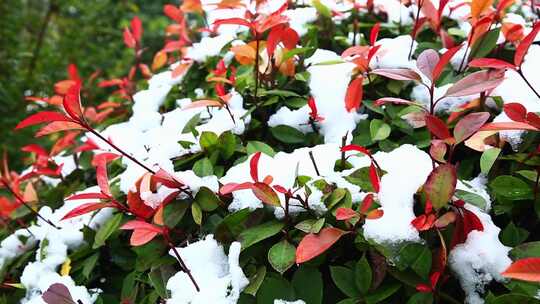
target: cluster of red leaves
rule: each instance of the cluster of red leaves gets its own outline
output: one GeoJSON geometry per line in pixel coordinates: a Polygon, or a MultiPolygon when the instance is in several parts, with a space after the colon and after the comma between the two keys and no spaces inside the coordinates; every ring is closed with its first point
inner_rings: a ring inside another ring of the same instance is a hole
{"type": "Polygon", "coordinates": [[[380,28],[380,24],[378,22],[372,29],[370,35],[370,46],[353,46],[345,50],[341,55],[341,57],[355,64],[358,73],[350,83],[347,89],[345,100],[345,109],[350,112],[357,109],[361,106],[363,98],[363,85],[365,74],[370,72],[369,65],[373,57],[379,49],[381,45],[375,45],[377,40],[380,28]]]}

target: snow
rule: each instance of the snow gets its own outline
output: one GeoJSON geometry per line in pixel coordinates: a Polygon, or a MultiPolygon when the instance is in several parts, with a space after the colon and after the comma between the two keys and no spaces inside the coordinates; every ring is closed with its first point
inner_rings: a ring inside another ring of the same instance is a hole
{"type": "MultiPolygon", "coordinates": [[[[370,63],[370,68],[374,69],[379,68],[413,68],[417,65],[414,60],[409,61],[409,53],[412,40],[411,35],[404,35],[393,38],[386,38],[378,40],[376,44],[381,46],[370,63]]],[[[413,55],[417,45],[416,41],[413,42],[413,55]]]]}
{"type": "Polygon", "coordinates": [[[226,45],[235,38],[234,36],[229,33],[225,34],[219,35],[215,37],[203,37],[200,42],[193,43],[193,45],[187,49],[186,57],[194,60],[198,62],[205,62],[208,58],[219,55],[220,52],[223,48],[226,45]]]}
{"type": "Polygon", "coordinates": [[[476,194],[483,198],[486,203],[486,205],[483,211],[488,213],[491,208],[491,198],[487,190],[487,184],[488,180],[486,175],[481,174],[471,180],[461,182],[459,179],[455,189],[462,190],[476,194]]]}
{"type": "Polygon", "coordinates": [[[377,195],[384,214],[381,218],[373,220],[368,219],[364,225],[364,236],[379,243],[398,243],[408,241],[420,241],[418,231],[411,225],[411,221],[416,217],[413,211],[414,199],[414,195],[424,183],[432,170],[432,162],[428,154],[414,146],[406,144],[388,153],[383,152],[379,152],[373,155],[382,169],[387,172],[381,179],[380,184],[380,191],[377,195]]]}
{"type": "Polygon", "coordinates": [[[279,301],[277,298],[275,301],[274,299],[274,304],[306,304],[303,300],[291,301],[287,301],[279,299],[279,301]]]}
{"type": "Polygon", "coordinates": [[[511,248],[503,245],[498,238],[500,230],[493,222],[489,214],[484,213],[474,206],[466,203],[465,207],[475,213],[481,221],[485,231],[479,231],[475,230],[470,232],[465,243],[458,245],[450,252],[448,260],[450,267],[459,279],[462,287],[466,294],[466,303],[471,304],[480,304],[485,302],[480,295],[484,290],[484,287],[493,280],[501,282],[505,279],[500,275],[511,263],[511,259],[507,256],[511,248]]]}
{"type": "MultiPolygon", "coordinates": [[[[335,64],[323,65],[316,64],[326,62],[337,60],[341,60],[341,57],[332,51],[317,49],[313,55],[305,60],[305,65],[310,65],[307,70],[310,74],[309,86],[311,94],[314,97],[320,116],[324,117],[323,121],[319,123],[320,128],[320,132],[324,137],[325,143],[340,143],[342,137],[348,134],[347,141],[352,140],[352,132],[356,127],[357,122],[364,118],[364,116],[353,111],[347,112],[344,102],[347,88],[351,80],[352,72],[356,65],[347,62],[335,64]],[[331,81],[329,81],[328,75],[332,75],[331,81]]],[[[287,124],[286,117],[278,117],[272,123],[281,124],[287,124]]],[[[306,111],[306,109],[300,109],[299,111],[306,111]]],[[[288,114],[285,111],[281,113],[288,114]]]]}
{"type": "MultiPolygon", "coordinates": [[[[60,220],[64,215],[78,206],[94,200],[75,200],[65,202],[63,206],[53,211],[48,207],[41,208],[38,214],[54,223],[59,229],[53,227],[39,218],[37,224],[27,227],[34,239],[30,241],[28,245],[39,242],[35,260],[26,265],[21,276],[20,281],[26,290],[26,296],[20,303],[45,304],[41,296],[53,283],[61,283],[67,286],[74,300],[80,300],[85,304],[94,303],[100,291],[96,290],[88,290],[83,286],[76,286],[72,278],[67,275],[63,276],[57,273],[58,268],[68,259],[68,250],[73,250],[79,247],[84,243],[82,229],[85,225],[94,230],[98,228],[111,216],[112,212],[110,208],[102,209],[93,217],[91,213],[65,220],[60,220]]],[[[5,245],[2,241],[2,251],[15,244],[12,238],[5,245]]],[[[92,187],[80,193],[95,192],[99,191],[98,187],[92,187]]],[[[21,247],[17,244],[17,249],[27,249],[21,247]]]]}
{"type": "MultiPolygon", "coordinates": [[[[211,234],[204,239],[193,243],[184,248],[177,248],[180,255],[192,274],[200,288],[200,292],[197,292],[187,274],[183,272],[179,272],[169,279],[166,286],[171,292],[171,298],[167,300],[167,304],[205,304],[209,303],[230,304],[236,303],[239,298],[241,291],[247,286],[249,282],[239,265],[239,258],[241,246],[239,242],[234,242],[230,245],[228,257],[224,252],[223,246],[217,243],[211,234]]],[[[169,253],[175,257],[172,249],[169,253]]]]}
{"type": "Polygon", "coordinates": [[[289,23],[290,27],[296,31],[300,37],[307,33],[307,25],[317,19],[317,12],[315,8],[311,7],[307,7],[303,8],[298,8],[290,10],[285,11],[284,13],[289,19],[289,23]]]}

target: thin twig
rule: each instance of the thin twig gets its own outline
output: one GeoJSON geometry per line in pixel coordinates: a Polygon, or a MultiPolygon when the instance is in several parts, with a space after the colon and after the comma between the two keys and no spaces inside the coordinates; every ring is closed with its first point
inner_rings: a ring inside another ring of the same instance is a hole
{"type": "Polygon", "coordinates": [[[57,229],[59,229],[55,224],[50,221],[51,220],[46,219],[24,201],[24,199],[19,196],[4,180],[1,180],[1,182],[8,191],[22,204],[30,211],[34,214],[39,218],[48,224],[57,229]]]}
{"type": "Polygon", "coordinates": [[[313,151],[309,151],[309,156],[311,160],[317,175],[320,176],[320,172],[319,171],[315,160],[313,155],[313,151]]]}

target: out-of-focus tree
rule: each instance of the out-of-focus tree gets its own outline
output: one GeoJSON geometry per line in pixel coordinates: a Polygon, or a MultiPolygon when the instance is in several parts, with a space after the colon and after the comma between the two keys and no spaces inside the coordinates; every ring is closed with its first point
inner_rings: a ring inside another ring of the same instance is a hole
{"type": "MultiPolygon", "coordinates": [[[[28,131],[13,133],[13,128],[26,114],[27,107],[34,105],[24,100],[25,96],[48,96],[53,94],[53,86],[56,81],[66,78],[66,68],[69,63],[76,63],[82,76],[87,77],[96,71],[100,71],[100,78],[111,78],[125,75],[133,59],[132,50],[126,49],[122,39],[122,31],[134,15],[138,15],[142,20],[145,31],[143,39],[144,44],[149,50],[144,57],[146,61],[151,62],[151,54],[163,46],[163,32],[168,20],[161,13],[163,4],[171,1],[98,0],[88,1],[64,0],[6,0],[0,2],[0,149],[9,151],[12,166],[16,168],[22,165],[20,155],[15,157],[22,145],[29,142],[32,133],[28,131]]],[[[98,98],[105,98],[105,90],[98,89],[95,102],[102,101],[98,98]]]]}

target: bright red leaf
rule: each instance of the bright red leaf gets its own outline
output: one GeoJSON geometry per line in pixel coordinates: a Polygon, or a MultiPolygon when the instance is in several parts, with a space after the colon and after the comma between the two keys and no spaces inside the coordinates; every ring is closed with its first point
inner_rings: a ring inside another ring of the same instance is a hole
{"type": "Polygon", "coordinates": [[[338,228],[330,227],[323,228],[318,234],[310,233],[303,238],[299,244],[296,251],[296,263],[299,264],[306,262],[317,256],[321,254],[327,250],[345,234],[349,233],[338,228]]]}
{"type": "Polygon", "coordinates": [[[430,132],[438,138],[444,140],[448,139],[452,137],[448,128],[444,122],[440,119],[437,117],[433,115],[426,115],[425,117],[426,125],[430,132]]]}
{"type": "Polygon", "coordinates": [[[526,122],[526,118],[527,112],[526,108],[521,104],[519,103],[509,103],[504,105],[503,109],[506,115],[512,120],[518,122],[526,122]]]}
{"type": "Polygon", "coordinates": [[[511,264],[501,275],[505,277],[515,279],[532,282],[540,282],[540,257],[531,257],[518,260],[511,264]]]}
{"type": "Polygon", "coordinates": [[[359,77],[352,80],[348,87],[345,98],[345,107],[348,112],[358,109],[361,105],[363,97],[363,77],[359,77]]]}
{"type": "Polygon", "coordinates": [[[530,47],[540,30],[540,22],[536,22],[538,23],[535,23],[532,30],[521,42],[517,48],[514,57],[514,65],[517,67],[521,67],[521,66],[526,55],[530,47]]]}

